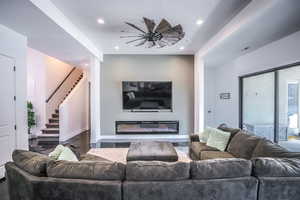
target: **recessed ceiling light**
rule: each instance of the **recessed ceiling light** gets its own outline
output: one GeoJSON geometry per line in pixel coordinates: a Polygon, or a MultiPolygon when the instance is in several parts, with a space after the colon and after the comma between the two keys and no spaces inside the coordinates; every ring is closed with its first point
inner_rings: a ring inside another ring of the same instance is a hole
{"type": "Polygon", "coordinates": [[[182,46],[178,49],[183,50],[186,48],[183,46],[182,46]]]}
{"type": "Polygon", "coordinates": [[[119,50],[120,49],[119,46],[115,46],[115,48],[114,46],[115,50],[119,50]]]}
{"type": "Polygon", "coordinates": [[[105,21],[101,18],[100,18],[96,21],[100,24],[105,24],[105,21]]]}
{"type": "Polygon", "coordinates": [[[203,20],[199,19],[196,21],[197,26],[198,25],[201,25],[205,22],[203,20]]]}
{"type": "Polygon", "coordinates": [[[88,65],[88,63],[84,63],[84,66],[87,67],[88,65]]]}

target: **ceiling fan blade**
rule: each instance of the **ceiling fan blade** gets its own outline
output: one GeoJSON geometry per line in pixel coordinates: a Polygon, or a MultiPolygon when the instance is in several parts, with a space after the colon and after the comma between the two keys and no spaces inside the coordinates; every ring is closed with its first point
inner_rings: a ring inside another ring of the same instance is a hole
{"type": "Polygon", "coordinates": [[[147,41],[147,39],[143,40],[145,41],[142,41],[136,45],[134,46],[138,46],[136,47],[144,45],[147,41]]]}
{"type": "Polygon", "coordinates": [[[120,38],[137,38],[140,37],[138,38],[143,37],[143,35],[139,35],[139,36],[120,36],[120,38]]]}
{"type": "Polygon", "coordinates": [[[155,23],[154,21],[144,17],[143,19],[149,32],[153,32],[154,29],[156,24],[155,23]]]}
{"type": "Polygon", "coordinates": [[[156,26],[155,32],[163,33],[164,32],[170,29],[171,27],[172,29],[172,27],[168,21],[164,19],[163,18],[157,27],[156,26]]]}
{"type": "Polygon", "coordinates": [[[133,24],[128,22],[125,22],[126,24],[137,30],[141,31],[141,32],[146,34],[146,32],[140,28],[133,24]]]}
{"type": "Polygon", "coordinates": [[[138,38],[140,39],[136,39],[125,43],[127,44],[137,41],[145,39],[143,38],[138,38]]]}
{"type": "Polygon", "coordinates": [[[156,43],[158,43],[158,48],[162,48],[168,45],[168,43],[164,42],[166,41],[160,40],[156,43]]]}

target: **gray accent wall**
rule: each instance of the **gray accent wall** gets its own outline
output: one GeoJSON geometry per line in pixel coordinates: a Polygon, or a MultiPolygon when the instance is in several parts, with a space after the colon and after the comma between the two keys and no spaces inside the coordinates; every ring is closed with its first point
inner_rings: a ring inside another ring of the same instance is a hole
{"type": "Polygon", "coordinates": [[[194,123],[194,56],[188,55],[108,55],[104,55],[104,61],[101,66],[101,135],[115,135],[115,121],[119,121],[158,120],[179,120],[180,126],[180,134],[188,134],[193,131],[194,123]],[[162,112],[146,113],[126,112],[122,110],[122,81],[172,81],[173,108],[173,112],[162,112]]]}

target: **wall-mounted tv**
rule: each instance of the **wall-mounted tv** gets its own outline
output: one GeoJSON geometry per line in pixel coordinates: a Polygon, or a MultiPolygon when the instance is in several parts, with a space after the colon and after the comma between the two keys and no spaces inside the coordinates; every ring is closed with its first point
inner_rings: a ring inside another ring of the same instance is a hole
{"type": "Polygon", "coordinates": [[[149,112],[168,111],[172,111],[172,82],[168,81],[124,81],[122,83],[123,105],[123,110],[127,111],[138,112],[149,112]]]}

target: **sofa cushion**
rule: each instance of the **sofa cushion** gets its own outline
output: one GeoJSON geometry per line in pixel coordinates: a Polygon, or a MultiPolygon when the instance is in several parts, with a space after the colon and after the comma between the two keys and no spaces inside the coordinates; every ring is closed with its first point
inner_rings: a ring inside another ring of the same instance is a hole
{"type": "Polygon", "coordinates": [[[229,158],[225,159],[216,159],[212,160],[196,161],[192,161],[191,164],[191,175],[192,179],[210,179],[229,178],[233,178],[251,176],[252,164],[250,160],[241,159],[235,158],[229,158]]]}
{"type": "Polygon", "coordinates": [[[230,132],[231,134],[227,145],[225,150],[227,150],[229,145],[229,144],[234,136],[240,131],[242,130],[238,128],[231,128],[229,127],[225,124],[221,124],[218,128],[218,129],[223,131],[226,132],[230,132]]]}
{"type": "Polygon", "coordinates": [[[32,152],[24,150],[15,150],[12,155],[12,158],[16,166],[33,175],[41,177],[47,175],[46,173],[46,169],[47,163],[51,161],[52,159],[45,155],[40,154],[35,152],[32,152]]]}
{"type": "Polygon", "coordinates": [[[253,175],[259,177],[300,177],[300,159],[292,158],[254,158],[256,159],[252,159],[253,165],[253,175]]]}
{"type": "Polygon", "coordinates": [[[259,142],[255,149],[253,153],[252,158],[259,157],[267,157],[284,158],[300,158],[300,153],[298,152],[290,152],[286,149],[277,144],[275,144],[272,142],[266,139],[264,139],[260,141],[259,142]]]}
{"type": "Polygon", "coordinates": [[[215,159],[220,158],[236,158],[233,155],[227,152],[215,151],[202,151],[200,156],[201,160],[215,159]]]}
{"type": "Polygon", "coordinates": [[[80,158],[80,161],[89,162],[100,161],[113,162],[109,160],[102,157],[90,154],[84,154],[86,155],[82,155],[80,158]]]}
{"type": "Polygon", "coordinates": [[[211,129],[209,137],[206,144],[208,146],[216,148],[221,151],[225,151],[227,145],[229,140],[230,136],[231,133],[222,131],[218,129],[211,129]]]}
{"type": "Polygon", "coordinates": [[[190,148],[191,150],[194,154],[199,156],[200,157],[201,152],[204,151],[219,151],[219,150],[213,147],[208,146],[204,143],[200,142],[193,142],[190,144],[190,148]]]}
{"type": "Polygon", "coordinates": [[[103,161],[101,162],[97,161],[93,162],[89,161],[88,162],[82,161],[78,162],[68,161],[50,161],[47,166],[47,173],[49,177],[61,178],[78,179],[102,180],[123,180],[125,175],[125,167],[123,164],[115,162],[107,162],[103,161]]]}
{"type": "Polygon", "coordinates": [[[182,180],[189,179],[190,173],[190,163],[186,162],[172,162],[150,161],[131,161],[133,162],[128,162],[126,168],[126,179],[130,181],[165,181],[182,180]]]}
{"type": "Polygon", "coordinates": [[[245,133],[242,131],[241,131],[234,136],[229,144],[228,148],[228,152],[237,157],[248,159],[251,159],[253,152],[258,143],[262,138],[255,136],[249,135],[245,133]]]}
{"type": "Polygon", "coordinates": [[[127,161],[160,161],[173,162],[178,160],[178,156],[176,151],[172,143],[168,142],[150,141],[146,141],[142,142],[135,142],[131,143],[130,147],[127,154],[127,161]]]}

